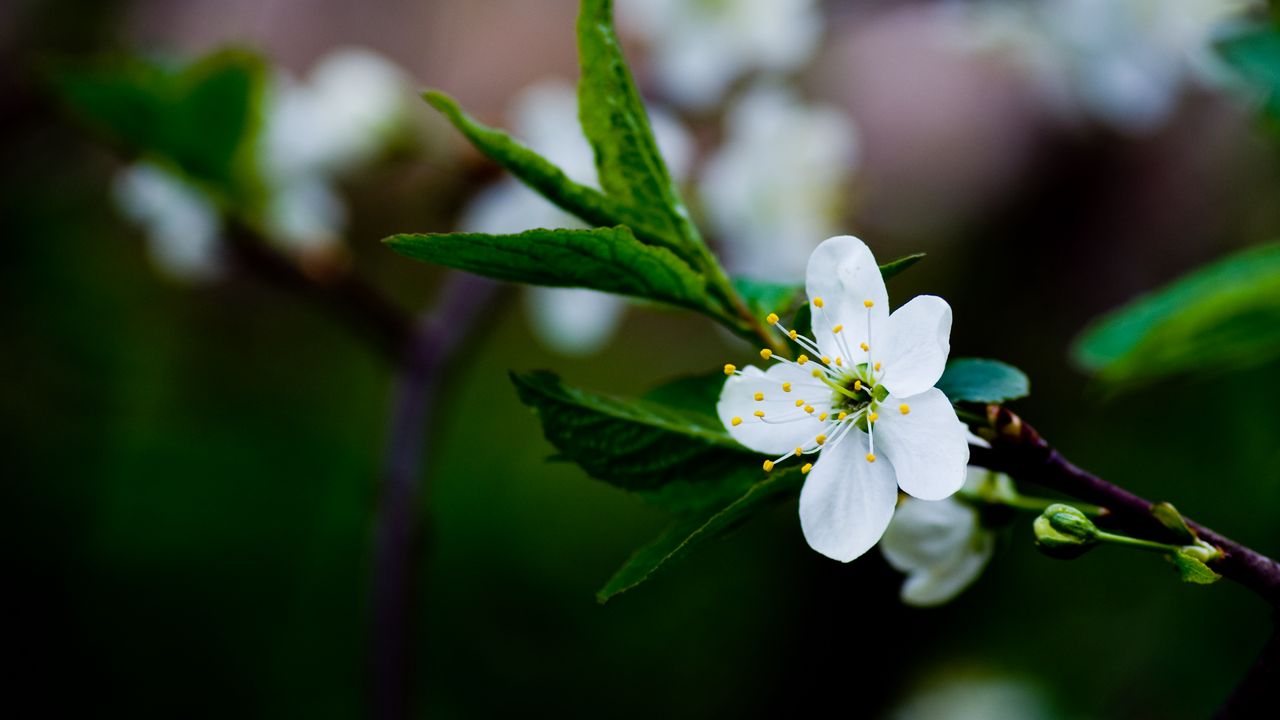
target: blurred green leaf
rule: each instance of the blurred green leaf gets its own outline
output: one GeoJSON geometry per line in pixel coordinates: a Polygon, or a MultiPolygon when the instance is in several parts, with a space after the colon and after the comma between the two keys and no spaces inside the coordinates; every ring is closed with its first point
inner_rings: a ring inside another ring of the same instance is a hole
{"type": "Polygon", "coordinates": [[[662,231],[651,226],[644,214],[624,205],[593,188],[573,182],[560,168],[512,138],[507,133],[482,125],[463,111],[454,99],[441,92],[429,91],[422,97],[434,108],[444,115],[476,148],[511,172],[514,176],[558,206],[593,226],[609,227],[622,224],[630,227],[639,239],[654,244],[663,244],[662,231]]]}
{"type": "Polygon", "coordinates": [[[803,298],[805,288],[801,285],[763,281],[740,277],[732,278],[732,285],[746,303],[753,316],[762,319],[771,312],[784,312],[803,298]]]}
{"type": "Polygon", "coordinates": [[[587,229],[537,229],[511,235],[496,235],[469,233],[396,235],[383,240],[390,248],[408,257],[502,280],[549,286],[581,287],[660,301],[714,314],[717,310],[706,308],[705,279],[669,250],[640,243],[627,227],[587,229]]]}
{"type": "Polygon", "coordinates": [[[580,70],[581,74],[578,89],[579,115],[583,131],[594,151],[600,182],[606,194],[629,207],[645,213],[646,225],[660,231],[657,239],[693,263],[699,261],[702,242],[663,160],[650,126],[647,114],[624,57],[613,24],[612,0],[582,0],[577,25],[580,70]]]}
{"type": "Polygon", "coordinates": [[[1031,390],[1029,380],[1023,372],[1008,364],[990,359],[961,358],[950,360],[937,386],[951,402],[1001,403],[1027,396],[1031,390]]]}
{"type": "Polygon", "coordinates": [[[722,507],[714,507],[679,518],[655,540],[639,549],[614,575],[597,594],[597,600],[602,603],[619,594],[639,585],[668,563],[682,557],[703,543],[724,536],[758,513],[787,499],[800,490],[804,476],[795,466],[775,471],[765,479],[751,486],[741,497],[722,507]]]}
{"type": "Polygon", "coordinates": [[[926,253],[916,253],[901,257],[879,266],[883,280],[887,281],[900,274],[914,265],[926,257],[926,253]]]}
{"type": "MultiPolygon", "coordinates": [[[[764,474],[757,455],[739,445],[726,432],[714,414],[714,403],[706,407],[712,385],[701,379],[663,391],[668,398],[690,387],[689,402],[682,406],[646,400],[624,400],[565,386],[558,377],[546,371],[511,375],[521,401],[537,411],[546,437],[563,458],[579,464],[591,477],[639,495],[674,512],[721,506],[739,496],[764,474]]],[[[649,397],[664,397],[662,392],[649,397]]]]}
{"type": "Polygon", "coordinates": [[[1093,322],[1076,341],[1073,353],[1077,363],[1114,387],[1139,384],[1181,373],[1196,372],[1218,373],[1260,364],[1280,356],[1280,244],[1268,244],[1239,252],[1200,269],[1093,322]]]}
{"type": "Polygon", "coordinates": [[[1218,50],[1223,59],[1239,73],[1245,81],[1258,90],[1263,97],[1265,111],[1275,120],[1280,120],[1280,31],[1273,27],[1263,27],[1248,30],[1217,43],[1218,50]]]}
{"type": "Polygon", "coordinates": [[[177,70],[134,58],[123,58],[87,67],[65,69],[56,75],[57,88],[68,104],[91,124],[99,128],[126,151],[171,166],[232,201],[247,203],[254,199],[260,186],[253,156],[256,136],[260,127],[266,68],[260,56],[241,50],[223,50],[210,55],[177,70]]]}
{"type": "Polygon", "coordinates": [[[1219,580],[1221,576],[1201,561],[1183,552],[1177,552],[1165,556],[1177,569],[1182,580],[1189,583],[1206,585],[1211,584],[1219,580]]]}

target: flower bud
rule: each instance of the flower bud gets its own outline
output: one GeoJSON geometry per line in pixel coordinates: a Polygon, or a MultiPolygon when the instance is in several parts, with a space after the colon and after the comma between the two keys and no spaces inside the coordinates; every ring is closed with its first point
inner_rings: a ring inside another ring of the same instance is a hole
{"type": "Polygon", "coordinates": [[[1098,530],[1085,514],[1076,508],[1063,504],[1055,504],[1048,507],[1033,523],[1037,546],[1044,554],[1061,559],[1071,559],[1081,555],[1098,543],[1098,530]]]}

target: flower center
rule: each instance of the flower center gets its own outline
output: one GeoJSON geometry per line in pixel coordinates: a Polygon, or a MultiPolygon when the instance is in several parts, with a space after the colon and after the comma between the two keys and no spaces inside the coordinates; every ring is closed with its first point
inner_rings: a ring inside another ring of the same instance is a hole
{"type": "MultiPolygon", "coordinates": [[[[825,354],[815,340],[781,326],[777,313],[770,313],[765,321],[784,333],[804,351],[793,360],[781,357],[766,348],[760,351],[761,358],[791,365],[807,370],[813,378],[831,389],[830,402],[823,408],[818,408],[797,397],[795,410],[776,418],[766,416],[764,410],[757,410],[746,421],[774,424],[790,423],[814,416],[821,424],[821,432],[811,440],[778,458],[765,461],[763,467],[768,472],[778,463],[795,456],[817,453],[825,446],[834,445],[855,428],[868,434],[869,452],[866,457],[867,462],[874,462],[874,427],[879,418],[878,409],[889,393],[878,381],[883,375],[883,366],[873,359],[870,312],[867,318],[866,339],[857,345],[861,358],[853,353],[843,333],[844,325],[838,322],[827,322],[834,337],[835,358],[825,354]],[[813,353],[816,362],[806,353],[813,353]]],[[[811,300],[816,313],[825,313],[823,298],[816,297],[811,300]]],[[[739,374],[735,366],[725,365],[726,375],[739,374]]],[[[783,394],[791,391],[791,383],[780,383],[783,394]]],[[[742,417],[733,417],[732,423],[735,427],[745,421],[742,417]]],[[[800,469],[805,473],[810,471],[813,463],[807,463],[800,469]]],[[[863,306],[869,310],[875,303],[866,299],[863,306]]],[[[756,402],[763,401],[765,393],[756,393],[756,402]]]]}

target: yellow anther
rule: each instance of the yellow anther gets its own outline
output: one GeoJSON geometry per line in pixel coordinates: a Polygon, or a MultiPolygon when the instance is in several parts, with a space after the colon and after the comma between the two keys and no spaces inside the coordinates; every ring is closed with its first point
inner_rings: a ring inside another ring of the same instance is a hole
{"type": "Polygon", "coordinates": [[[796,364],[803,365],[809,361],[809,358],[805,355],[801,354],[797,359],[796,364]]]}
{"type": "Polygon", "coordinates": [[[802,399],[797,399],[795,402],[795,406],[798,407],[803,407],[805,403],[806,402],[802,399]]]}
{"type": "Polygon", "coordinates": [[[827,439],[827,435],[820,434],[816,436],[815,440],[818,445],[823,445],[827,439]]]}
{"type": "Polygon", "coordinates": [[[860,380],[855,380],[853,391],[856,392],[860,392],[863,386],[860,380]]]}
{"type": "Polygon", "coordinates": [[[870,453],[866,455],[866,461],[869,463],[874,463],[876,460],[876,455],[870,453]]]}
{"type": "Polygon", "coordinates": [[[865,351],[869,351],[869,346],[866,342],[862,342],[861,344],[860,342],[860,347],[865,353],[865,351]]]}
{"type": "Polygon", "coordinates": [[[766,322],[770,325],[776,324],[779,320],[779,316],[775,313],[770,313],[766,318],[766,322]]]}
{"type": "Polygon", "coordinates": [[[775,464],[772,460],[765,460],[762,466],[764,471],[768,472],[772,470],[775,464]]]}
{"type": "Polygon", "coordinates": [[[870,308],[874,306],[874,302],[872,300],[868,299],[863,302],[865,308],[870,308]]]}
{"type": "Polygon", "coordinates": [[[811,414],[815,411],[814,407],[810,405],[806,405],[804,408],[804,411],[809,414],[811,414]]]}
{"type": "Polygon", "coordinates": [[[807,463],[802,466],[801,470],[802,474],[806,474],[810,472],[813,467],[813,463],[807,463]]]}
{"type": "Polygon", "coordinates": [[[764,418],[765,416],[765,412],[761,410],[758,410],[753,413],[756,417],[760,418],[764,418]]]}
{"type": "Polygon", "coordinates": [[[736,416],[731,419],[731,425],[735,427],[739,425],[743,422],[742,418],[736,416]]]}
{"type": "Polygon", "coordinates": [[[874,364],[874,370],[878,372],[879,371],[880,371],[882,367],[882,363],[878,362],[874,364]]]}
{"type": "Polygon", "coordinates": [[[812,377],[820,378],[823,374],[821,369],[815,368],[811,373],[812,377]]]}
{"type": "Polygon", "coordinates": [[[798,336],[798,331],[794,329],[788,332],[788,335],[791,340],[796,340],[798,336]]]}
{"type": "Polygon", "coordinates": [[[900,413],[904,415],[909,414],[910,408],[908,404],[904,403],[899,406],[900,413]]]}
{"type": "Polygon", "coordinates": [[[736,366],[732,364],[724,364],[724,374],[727,376],[733,375],[736,370],[736,366]]]}
{"type": "Polygon", "coordinates": [[[812,301],[813,305],[821,309],[824,305],[824,300],[820,297],[814,297],[812,301]]]}
{"type": "Polygon", "coordinates": [[[761,401],[764,399],[764,395],[762,392],[758,392],[754,394],[754,399],[757,401],[761,401]]]}
{"type": "Polygon", "coordinates": [[[797,446],[795,449],[794,453],[797,457],[798,456],[802,455],[804,451],[802,447],[797,446]]]}
{"type": "Polygon", "coordinates": [[[848,416],[848,412],[843,411],[839,413],[837,417],[837,421],[842,421],[848,416]]]}
{"type": "Polygon", "coordinates": [[[833,334],[837,334],[841,332],[843,328],[843,324],[837,324],[832,330],[833,334]]]}
{"type": "Polygon", "coordinates": [[[819,414],[819,419],[820,421],[824,421],[827,419],[828,415],[827,413],[823,413],[819,414]]]}
{"type": "Polygon", "coordinates": [[[773,353],[771,349],[765,348],[760,351],[760,355],[762,359],[767,360],[771,357],[773,353]]]}
{"type": "Polygon", "coordinates": [[[831,362],[831,361],[830,357],[826,356],[822,356],[821,359],[824,364],[828,364],[828,366],[831,362]]]}
{"type": "Polygon", "coordinates": [[[838,356],[837,355],[836,361],[836,365],[839,366],[843,366],[843,362],[842,357],[838,356]]]}
{"type": "Polygon", "coordinates": [[[868,421],[874,423],[879,419],[879,415],[873,412],[868,415],[868,421]]]}
{"type": "Polygon", "coordinates": [[[784,392],[791,392],[792,386],[791,382],[784,382],[781,387],[784,392]]]}

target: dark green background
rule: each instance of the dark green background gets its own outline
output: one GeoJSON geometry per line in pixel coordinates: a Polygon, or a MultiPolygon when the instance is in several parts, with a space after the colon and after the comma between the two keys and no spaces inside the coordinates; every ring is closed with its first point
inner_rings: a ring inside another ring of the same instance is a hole
{"type": "MultiPolygon", "coordinates": [[[[165,283],[148,267],[139,236],[109,207],[108,184],[118,159],[63,115],[40,81],[41,59],[112,46],[109,19],[31,10],[24,39],[5,49],[0,215],[7,256],[0,268],[6,545],[11,550],[18,689],[51,710],[87,709],[95,715],[349,717],[364,713],[371,527],[392,377],[385,362],[345,327],[290,294],[243,277],[201,289],[165,283]]],[[[565,465],[551,462],[534,418],[517,402],[505,371],[552,367],[575,385],[634,394],[665,378],[746,359],[750,353],[691,316],[636,310],[606,353],[583,361],[551,357],[529,336],[518,295],[507,293],[485,321],[487,333],[449,382],[428,467],[429,554],[418,569],[427,595],[419,607],[417,686],[425,712],[446,718],[512,714],[735,716],[785,712],[825,700],[856,714],[880,711],[936,674],[1009,673],[1036,682],[1068,717],[1204,717],[1224,697],[1258,651],[1270,623],[1264,604],[1233,583],[1186,587],[1156,558],[1104,548],[1072,563],[1039,557],[1020,522],[977,587],[941,610],[904,609],[895,598],[899,579],[875,553],[844,567],[807,550],[790,504],[603,607],[592,595],[629,552],[661,529],[661,514],[565,465]]],[[[1091,317],[1143,290],[1237,247],[1276,236],[1275,178],[1255,162],[1233,176],[1230,193],[1205,178],[1200,196],[1168,198],[1144,227],[1114,220],[1142,202],[1146,163],[1168,149],[1169,137],[1137,142],[1098,132],[1060,139],[1018,191],[976,223],[939,237],[865,237],[884,258],[926,247],[931,257],[890,285],[896,304],[921,291],[945,296],[955,308],[954,354],[996,356],[1028,371],[1034,395],[1015,407],[1076,462],[1147,497],[1172,500],[1186,513],[1266,553],[1280,553],[1280,366],[1204,375],[1108,400],[1066,363],[1069,340],[1091,317]]],[[[355,266],[414,309],[430,297],[439,275],[379,247],[384,234],[446,227],[466,192],[401,160],[352,182],[355,266]]],[[[1271,152],[1256,138],[1242,142],[1248,153],[1271,152]]]]}

